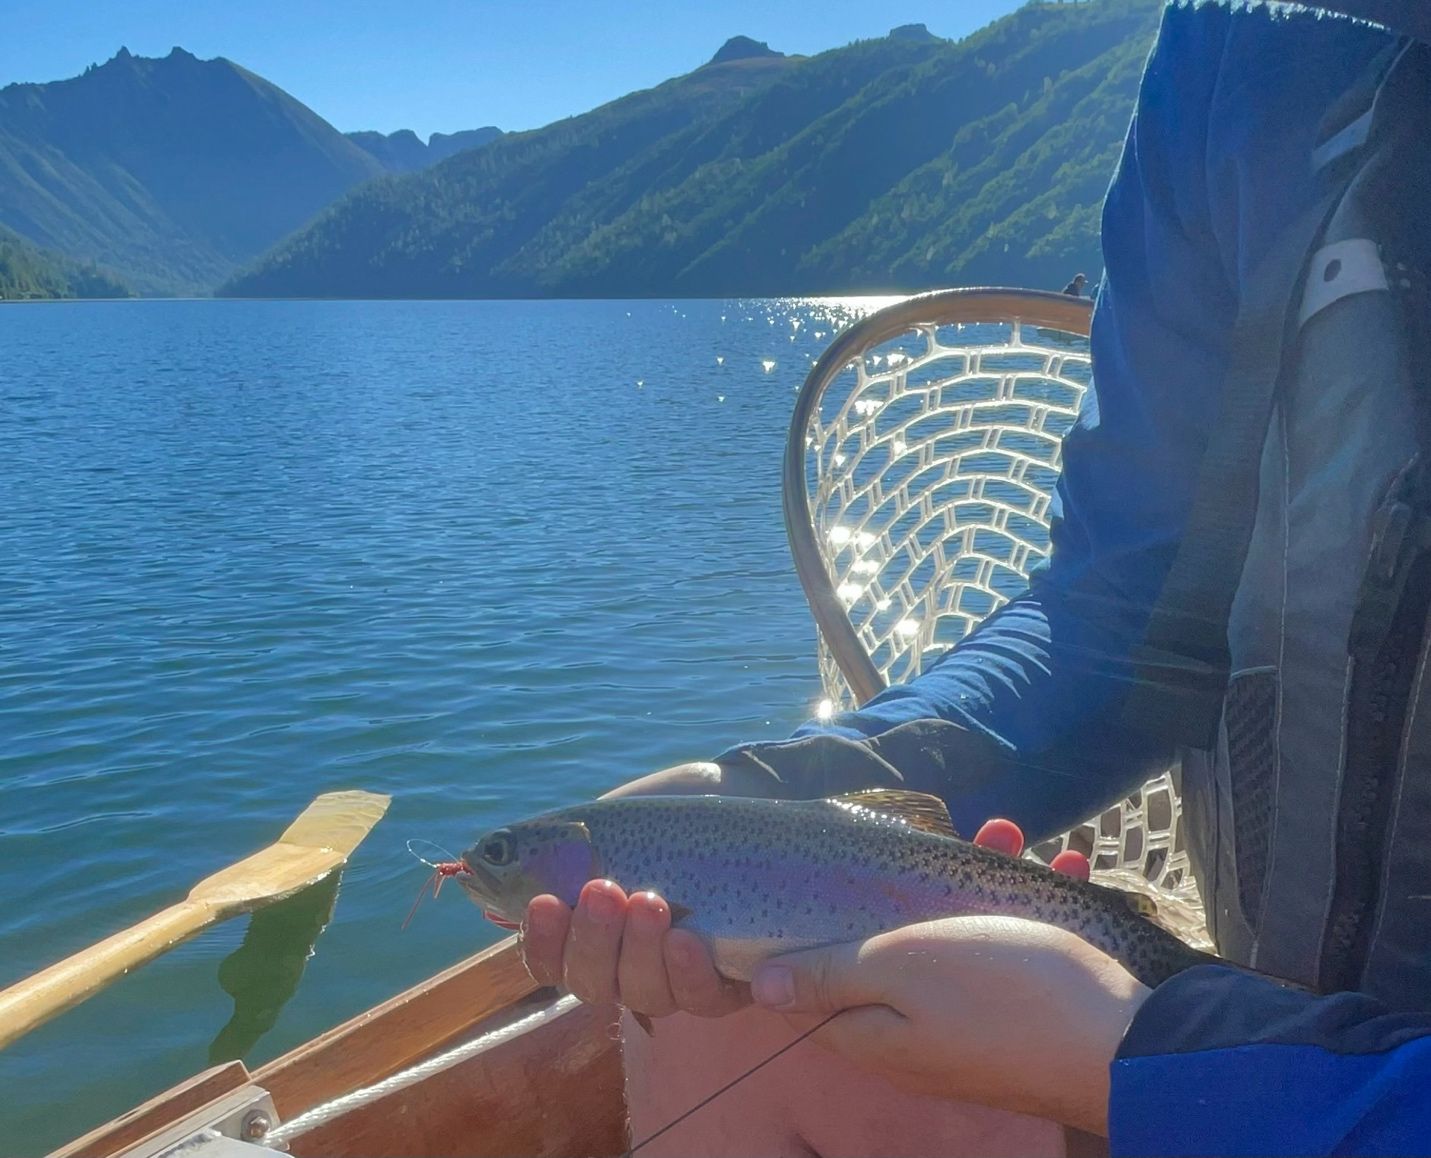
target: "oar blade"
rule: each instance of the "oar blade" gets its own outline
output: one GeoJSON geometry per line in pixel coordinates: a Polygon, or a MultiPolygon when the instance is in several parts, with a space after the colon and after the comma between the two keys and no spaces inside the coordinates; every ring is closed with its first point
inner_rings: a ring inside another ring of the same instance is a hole
{"type": "Polygon", "coordinates": [[[203,904],[220,917],[234,916],[262,904],[280,900],[318,881],[343,864],[387,810],[390,797],[361,791],[327,793],[319,797],[288,827],[277,842],[199,882],[189,894],[189,900],[203,904]]]}
{"type": "Polygon", "coordinates": [[[359,790],[326,793],[319,796],[294,821],[279,838],[281,843],[304,847],[325,849],[340,853],[345,858],[352,853],[386,812],[391,800],[390,796],[359,790]]]}
{"type": "Polygon", "coordinates": [[[64,1010],[216,922],[283,899],[319,881],[341,865],[386,811],[390,798],[364,792],[340,792],[318,797],[275,843],[197,884],[188,898],[0,992],[0,1048],[64,1010]]]}

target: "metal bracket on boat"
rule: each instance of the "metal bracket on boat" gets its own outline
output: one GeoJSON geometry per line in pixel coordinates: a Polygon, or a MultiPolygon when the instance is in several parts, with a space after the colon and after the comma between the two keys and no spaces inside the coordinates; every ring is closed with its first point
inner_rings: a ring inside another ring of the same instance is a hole
{"type": "Polygon", "coordinates": [[[279,1117],[271,1096],[259,1086],[246,1085],[225,1095],[142,1142],[117,1154],[114,1158],[261,1158],[284,1153],[286,1148],[276,1149],[264,1144],[264,1139],[279,1125],[279,1117]]]}

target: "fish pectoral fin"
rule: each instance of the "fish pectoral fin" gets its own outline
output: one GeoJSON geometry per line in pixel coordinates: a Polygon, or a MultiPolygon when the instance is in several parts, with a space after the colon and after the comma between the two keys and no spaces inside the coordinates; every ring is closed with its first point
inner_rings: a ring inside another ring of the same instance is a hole
{"type": "Polygon", "coordinates": [[[826,802],[843,807],[858,807],[898,818],[914,828],[944,836],[959,837],[943,799],[932,795],[909,790],[877,788],[858,791],[830,798],[826,802]]]}
{"type": "Polygon", "coordinates": [[[685,906],[676,903],[668,902],[671,914],[671,922],[673,927],[682,920],[692,915],[693,910],[685,906]]]}

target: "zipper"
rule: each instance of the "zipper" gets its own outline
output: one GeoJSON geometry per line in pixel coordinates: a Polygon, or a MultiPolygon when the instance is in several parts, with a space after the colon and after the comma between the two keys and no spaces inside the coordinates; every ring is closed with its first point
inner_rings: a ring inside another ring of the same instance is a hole
{"type": "MultiPolygon", "coordinates": [[[[1431,517],[1427,503],[1394,496],[1377,514],[1371,554],[1351,630],[1352,677],[1342,784],[1338,800],[1334,883],[1318,973],[1318,985],[1325,993],[1360,989],[1377,905],[1404,730],[1431,603],[1431,517]]],[[[1426,495],[1425,469],[1413,469],[1404,490],[1426,495]]]]}

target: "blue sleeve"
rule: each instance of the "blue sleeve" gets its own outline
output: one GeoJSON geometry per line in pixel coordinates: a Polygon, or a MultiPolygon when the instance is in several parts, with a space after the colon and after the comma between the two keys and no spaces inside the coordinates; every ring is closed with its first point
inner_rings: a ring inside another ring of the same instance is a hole
{"type": "MultiPolygon", "coordinates": [[[[858,710],[801,726],[794,738],[868,741],[918,721],[943,721],[958,727],[920,729],[923,739],[901,745],[899,773],[906,783],[944,796],[962,832],[995,814],[1017,820],[1033,840],[1060,831],[1124,795],[1169,758],[1123,727],[1120,710],[1133,673],[1129,652],[1140,641],[1182,535],[1225,366],[1236,306],[1213,227],[1206,152],[1208,117],[1224,43],[1226,13],[1210,7],[1169,9],[1144,77],[1122,158],[1105,203],[1102,229],[1105,275],[1092,326],[1094,385],[1064,446],[1064,467],[1052,507],[1052,557],[1023,597],[1011,601],[910,683],[889,688],[858,710]],[[999,766],[961,780],[962,754],[935,752],[941,736],[958,747],[967,729],[979,735],[999,766]]],[[[751,755],[770,768],[781,765],[778,743],[736,748],[718,758],[722,763],[751,755]]]]}
{"type": "Polygon", "coordinates": [[[1367,996],[1349,993],[1320,997],[1232,967],[1202,966],[1178,975],[1153,992],[1131,1024],[1111,1071],[1110,1140],[1112,1155],[1431,1155],[1431,1015],[1392,1013],[1367,996]]]}

